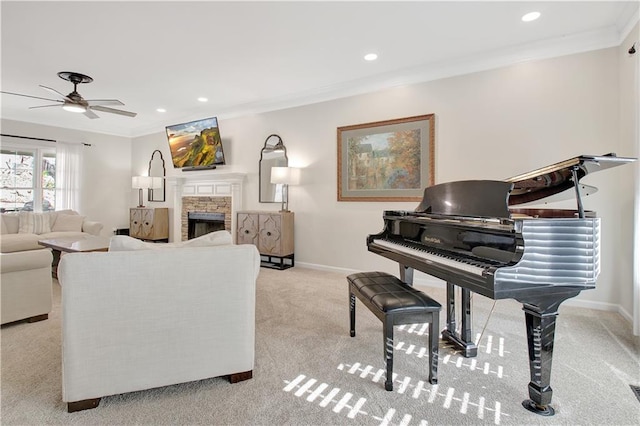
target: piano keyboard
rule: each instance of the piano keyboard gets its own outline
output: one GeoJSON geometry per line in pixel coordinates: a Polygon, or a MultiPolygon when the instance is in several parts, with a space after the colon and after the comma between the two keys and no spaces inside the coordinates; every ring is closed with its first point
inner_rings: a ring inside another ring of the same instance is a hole
{"type": "Polygon", "coordinates": [[[373,241],[376,245],[387,248],[397,252],[400,252],[424,259],[431,262],[470,273],[475,275],[482,276],[486,269],[482,267],[477,266],[440,255],[411,247],[383,239],[374,239],[373,241]]]}

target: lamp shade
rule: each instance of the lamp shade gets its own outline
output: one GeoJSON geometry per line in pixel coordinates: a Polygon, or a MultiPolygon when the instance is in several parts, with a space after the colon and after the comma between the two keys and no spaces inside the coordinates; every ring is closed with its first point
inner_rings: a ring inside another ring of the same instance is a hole
{"type": "Polygon", "coordinates": [[[271,184],[278,184],[297,185],[300,180],[300,169],[291,167],[271,167],[271,184]]]}
{"type": "Polygon", "coordinates": [[[151,188],[153,183],[153,178],[148,176],[136,176],[132,177],[132,188],[141,189],[151,188]]]}

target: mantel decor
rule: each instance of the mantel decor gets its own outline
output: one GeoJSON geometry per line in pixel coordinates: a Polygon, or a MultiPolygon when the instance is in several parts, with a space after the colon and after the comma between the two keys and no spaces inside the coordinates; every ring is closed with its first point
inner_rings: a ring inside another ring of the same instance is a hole
{"type": "Polygon", "coordinates": [[[434,172],[435,118],[433,114],[340,127],[337,129],[338,153],[338,201],[421,201],[424,188],[434,184],[434,172]]]}

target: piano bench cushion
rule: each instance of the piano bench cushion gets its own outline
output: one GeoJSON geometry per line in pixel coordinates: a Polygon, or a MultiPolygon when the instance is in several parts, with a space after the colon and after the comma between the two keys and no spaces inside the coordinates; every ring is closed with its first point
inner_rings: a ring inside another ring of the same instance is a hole
{"type": "Polygon", "coordinates": [[[436,312],[440,311],[441,307],[439,303],[422,292],[410,286],[394,276],[383,272],[364,272],[349,275],[347,279],[350,285],[360,293],[359,296],[366,298],[371,304],[384,313],[392,313],[399,310],[406,312],[412,311],[421,312],[436,312]]]}

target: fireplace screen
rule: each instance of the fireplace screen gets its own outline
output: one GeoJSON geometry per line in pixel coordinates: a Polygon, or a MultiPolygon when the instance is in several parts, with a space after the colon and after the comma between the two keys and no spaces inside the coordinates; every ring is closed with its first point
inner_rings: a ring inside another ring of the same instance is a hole
{"type": "Polygon", "coordinates": [[[197,212],[188,212],[188,239],[192,239],[216,231],[225,229],[225,213],[197,212]]]}

